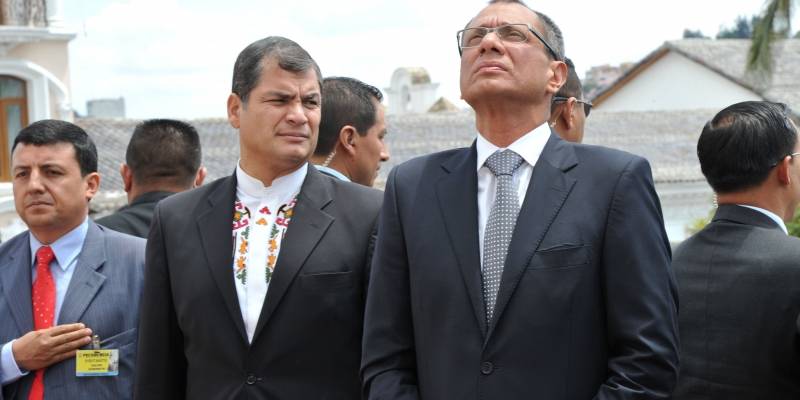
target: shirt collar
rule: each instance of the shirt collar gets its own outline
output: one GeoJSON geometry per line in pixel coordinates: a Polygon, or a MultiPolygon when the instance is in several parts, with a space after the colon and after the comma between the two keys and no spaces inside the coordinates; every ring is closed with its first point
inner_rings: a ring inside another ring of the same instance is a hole
{"type": "Polygon", "coordinates": [[[274,179],[271,186],[265,187],[261,181],[247,174],[238,163],[236,169],[237,187],[246,195],[258,199],[263,199],[269,197],[276,197],[282,201],[294,196],[298,193],[306,176],[307,172],[308,162],[289,174],[274,179]]]}
{"type": "Polygon", "coordinates": [[[772,212],[768,210],[754,206],[749,205],[739,204],[740,206],[744,207],[760,212],[765,215],[771,219],[788,235],[788,230],[783,220],[779,216],[772,212]]]}
{"type": "MultiPolygon", "coordinates": [[[[515,141],[506,148],[512,150],[523,158],[524,161],[531,166],[535,165],[543,150],[551,133],[549,125],[545,122],[515,141]]],[[[479,133],[476,140],[477,160],[477,169],[480,169],[491,154],[498,150],[504,150],[489,141],[479,133]]]]}
{"type": "MultiPolygon", "coordinates": [[[[54,242],[50,246],[55,254],[55,258],[59,266],[62,270],[66,270],[75,258],[79,255],[84,243],[86,235],[88,231],[88,215],[82,223],[72,230],[59,238],[54,242]]],[[[32,265],[35,265],[35,258],[37,250],[44,245],[29,231],[29,240],[32,265]]]]}
{"type": "Polygon", "coordinates": [[[352,181],[346,176],[337,170],[326,166],[318,165],[314,164],[314,165],[317,169],[318,170],[328,174],[343,181],[350,182],[352,181]]]}

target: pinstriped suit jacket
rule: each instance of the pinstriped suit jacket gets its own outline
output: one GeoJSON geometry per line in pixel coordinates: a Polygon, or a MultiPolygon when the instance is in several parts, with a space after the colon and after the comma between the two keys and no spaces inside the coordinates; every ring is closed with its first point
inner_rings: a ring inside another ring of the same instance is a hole
{"type": "MultiPolygon", "coordinates": [[[[45,374],[45,391],[47,400],[108,399],[131,399],[136,348],[139,301],[142,289],[145,240],[100,227],[90,220],[86,238],[61,308],[58,324],[82,322],[92,329],[101,339],[103,348],[116,348],[120,351],[119,377],[75,377],[75,359],[69,359],[48,368],[45,374]]],[[[31,307],[31,260],[29,246],[29,233],[25,232],[0,245],[0,344],[22,336],[34,328],[31,307]]],[[[0,400],[26,400],[34,375],[30,374],[1,388],[0,400]]]]}

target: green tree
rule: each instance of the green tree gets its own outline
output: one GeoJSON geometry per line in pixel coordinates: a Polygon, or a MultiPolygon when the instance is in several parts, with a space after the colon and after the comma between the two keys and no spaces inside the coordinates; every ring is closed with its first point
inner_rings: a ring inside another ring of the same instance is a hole
{"type": "Polygon", "coordinates": [[[771,71],[771,64],[772,58],[770,46],[776,39],[781,39],[790,37],[791,31],[791,17],[793,12],[799,6],[800,0],[767,0],[765,6],[764,10],[757,24],[753,27],[751,48],[750,46],[747,61],[747,70],[754,72],[767,72],[771,71]]]}
{"type": "Polygon", "coordinates": [[[716,39],[749,39],[752,37],[753,27],[759,23],[760,19],[758,16],[753,16],[749,19],[744,16],[738,16],[735,20],[732,28],[722,27],[716,36],[716,39]]]}
{"type": "Polygon", "coordinates": [[[707,39],[708,37],[704,35],[703,34],[700,30],[696,30],[684,29],[683,34],[683,38],[686,39],[700,38],[701,39],[707,39]]]}

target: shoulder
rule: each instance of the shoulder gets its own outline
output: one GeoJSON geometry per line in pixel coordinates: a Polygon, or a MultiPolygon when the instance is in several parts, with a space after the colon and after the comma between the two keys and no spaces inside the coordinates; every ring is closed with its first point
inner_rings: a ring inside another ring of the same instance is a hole
{"type": "Polygon", "coordinates": [[[142,256],[145,248],[146,240],[142,238],[119,232],[99,224],[97,225],[104,237],[107,248],[115,252],[114,255],[117,256],[127,254],[137,254],[138,252],[142,252],[142,256]]]}
{"type": "Polygon", "coordinates": [[[351,182],[343,181],[337,178],[320,173],[318,177],[317,184],[323,185],[328,187],[334,202],[347,205],[348,208],[358,209],[364,211],[378,211],[382,203],[383,195],[382,191],[351,182]]]}
{"type": "Polygon", "coordinates": [[[10,254],[24,250],[29,250],[28,243],[29,245],[29,231],[25,231],[20,233],[5,241],[0,244],[0,259],[5,259],[10,254]]]}
{"type": "Polygon", "coordinates": [[[649,171],[649,163],[645,158],[631,153],[616,149],[593,145],[567,143],[567,145],[573,146],[576,155],[580,163],[585,167],[600,173],[605,172],[619,173],[626,170],[646,167],[649,171]],[[602,164],[603,168],[596,168],[602,164]]]}
{"type": "Polygon", "coordinates": [[[165,198],[158,203],[160,208],[166,208],[183,207],[188,205],[197,204],[205,200],[214,192],[222,186],[229,185],[233,185],[233,176],[227,176],[187,191],[180,192],[165,198]]]}
{"type": "Polygon", "coordinates": [[[473,148],[458,148],[416,157],[406,161],[394,167],[390,173],[390,179],[400,181],[412,180],[413,181],[430,177],[441,172],[446,164],[457,164],[468,161],[473,148]]]}

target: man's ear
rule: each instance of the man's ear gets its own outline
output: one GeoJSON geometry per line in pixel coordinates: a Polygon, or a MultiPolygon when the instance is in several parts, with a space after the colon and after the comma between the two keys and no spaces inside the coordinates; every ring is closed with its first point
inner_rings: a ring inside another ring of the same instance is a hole
{"type": "Polygon", "coordinates": [[[95,196],[99,189],[100,183],[100,175],[98,172],[94,172],[87,175],[83,178],[86,183],[86,193],[85,191],[86,200],[89,201],[95,196]]]}
{"type": "Polygon", "coordinates": [[[240,124],[239,115],[240,109],[244,107],[243,103],[238,95],[234,93],[231,93],[228,98],[227,103],[227,113],[229,122],[232,127],[236,129],[240,129],[240,124]]]}
{"type": "Polygon", "coordinates": [[[130,192],[132,187],[133,177],[132,171],[128,165],[124,163],[121,163],[120,168],[120,173],[123,183],[125,192],[128,193],[130,192]]]}
{"type": "Polygon", "coordinates": [[[775,169],[777,178],[781,185],[789,185],[791,182],[790,173],[789,173],[791,166],[792,161],[792,157],[787,155],[776,165],[775,169]]]}
{"type": "Polygon", "coordinates": [[[548,82],[547,88],[547,92],[552,95],[558,92],[559,89],[566,83],[567,79],[567,75],[568,69],[565,63],[561,61],[551,61],[551,69],[552,73],[548,82]]]}
{"type": "Polygon", "coordinates": [[[207,171],[206,167],[202,166],[198,169],[193,185],[193,188],[198,187],[202,185],[207,175],[207,171]]]}
{"type": "Polygon", "coordinates": [[[575,97],[571,97],[564,103],[564,110],[562,114],[562,118],[564,123],[567,130],[573,129],[575,125],[575,120],[574,115],[575,107],[577,103],[577,99],[575,97]]]}
{"type": "Polygon", "coordinates": [[[339,135],[339,145],[346,153],[350,155],[354,155],[356,151],[355,147],[356,137],[358,134],[354,126],[346,125],[341,128],[339,135]]]}

